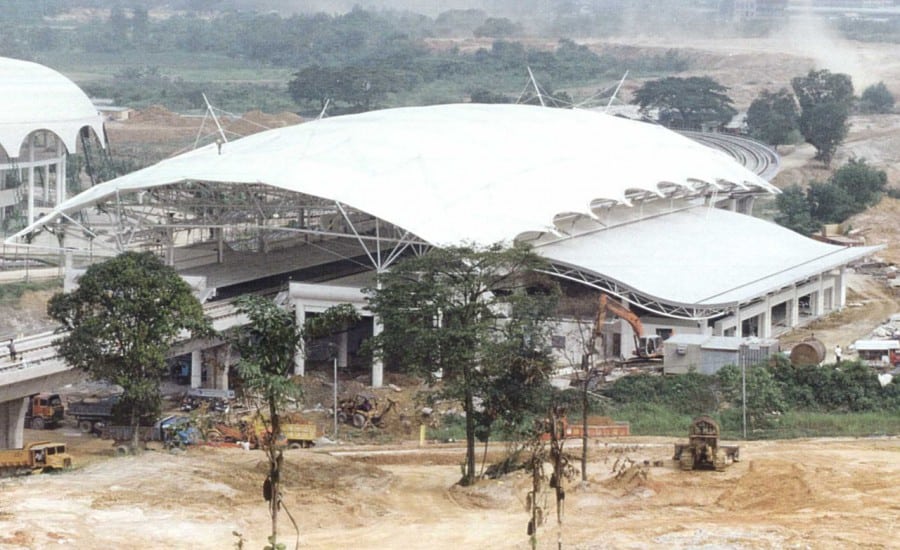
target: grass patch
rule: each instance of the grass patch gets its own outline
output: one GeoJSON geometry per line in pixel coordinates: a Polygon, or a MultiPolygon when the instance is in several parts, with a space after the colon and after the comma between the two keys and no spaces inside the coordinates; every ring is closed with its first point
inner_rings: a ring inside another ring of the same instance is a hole
{"type": "Polygon", "coordinates": [[[766,439],[785,439],[803,437],[868,437],[900,434],[900,415],[895,411],[832,413],[789,411],[779,417],[775,420],[773,428],[754,432],[754,436],[761,436],[766,439]]]}
{"type": "MultiPolygon", "coordinates": [[[[865,437],[895,435],[900,434],[900,415],[895,411],[844,413],[831,413],[796,411],[790,411],[769,419],[769,425],[764,428],[748,427],[748,439],[755,440],[818,437],[865,437]]],[[[644,435],[686,437],[692,416],[678,413],[658,404],[632,403],[615,407],[611,412],[614,419],[630,422],[631,435],[644,435]]],[[[743,439],[740,415],[740,411],[735,410],[725,418],[713,415],[720,424],[722,438],[730,440],[743,439]]]]}
{"type": "Polygon", "coordinates": [[[647,403],[631,403],[613,407],[610,411],[612,417],[618,421],[627,421],[630,425],[630,434],[635,435],[649,435],[682,436],[686,434],[692,420],[690,415],[677,413],[659,404],[647,403]]]}
{"type": "Polygon", "coordinates": [[[18,302],[26,292],[34,292],[48,290],[62,290],[62,280],[58,279],[26,282],[17,282],[5,284],[0,284],[0,302],[7,303],[11,303],[18,302]]]}
{"type": "Polygon", "coordinates": [[[428,427],[426,435],[427,439],[441,442],[462,441],[466,441],[465,421],[465,417],[458,415],[445,415],[441,420],[440,426],[436,427],[428,427]]]}

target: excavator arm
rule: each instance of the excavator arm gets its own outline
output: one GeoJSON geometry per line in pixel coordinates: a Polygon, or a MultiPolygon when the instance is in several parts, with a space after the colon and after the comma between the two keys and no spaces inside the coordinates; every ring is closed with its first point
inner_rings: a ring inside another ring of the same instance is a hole
{"type": "Polygon", "coordinates": [[[600,293],[599,305],[593,333],[593,339],[601,338],[605,321],[608,316],[612,315],[621,319],[628,323],[631,327],[633,331],[636,354],[640,357],[644,357],[647,354],[642,350],[641,339],[644,334],[644,329],[639,317],[634,313],[621,304],[609,298],[607,294],[600,293]]]}

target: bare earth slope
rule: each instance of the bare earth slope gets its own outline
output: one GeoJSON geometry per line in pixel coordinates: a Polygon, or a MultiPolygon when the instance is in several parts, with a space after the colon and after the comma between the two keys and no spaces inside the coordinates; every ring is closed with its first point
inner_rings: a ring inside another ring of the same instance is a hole
{"type": "MultiPolygon", "coordinates": [[[[900,510],[896,489],[900,484],[900,440],[894,438],[779,441],[742,443],[742,460],[723,472],[681,472],[670,461],[673,439],[642,438],[615,445],[593,444],[589,483],[568,489],[562,535],[565,548],[896,548],[895,522],[900,510]],[[625,458],[638,462],[662,460],[663,466],[622,468],[612,469],[625,458]]],[[[248,548],[262,548],[268,531],[267,511],[260,492],[265,471],[259,451],[200,448],[181,454],[149,452],[142,457],[97,459],[71,473],[0,480],[0,548],[42,548],[58,544],[79,548],[149,548],[219,549],[232,547],[240,531],[248,548]]],[[[303,548],[406,548],[411,549],[528,548],[524,501],[531,479],[521,472],[500,481],[485,481],[468,490],[451,486],[458,478],[463,449],[411,451],[407,447],[403,454],[349,458],[302,450],[287,452],[286,509],[298,520],[303,548]]],[[[539,548],[556,548],[555,507],[548,498],[548,523],[539,530],[539,548]]],[[[282,538],[293,546],[293,528],[282,514],[282,538]]]]}

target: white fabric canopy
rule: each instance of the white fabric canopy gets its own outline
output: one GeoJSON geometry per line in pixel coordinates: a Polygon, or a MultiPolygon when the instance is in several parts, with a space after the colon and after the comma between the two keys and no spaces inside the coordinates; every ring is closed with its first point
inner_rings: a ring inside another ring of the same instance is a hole
{"type": "Polygon", "coordinates": [[[10,157],[18,157],[25,138],[35,130],[48,130],[58,136],[71,154],[75,151],[79,131],[86,126],[92,128],[105,145],[102,117],[84,92],[73,82],[56,71],[39,64],[15,59],[0,57],[0,145],[10,157]]]}
{"type": "Polygon", "coordinates": [[[404,228],[436,246],[468,241],[488,243],[512,239],[523,232],[550,230],[555,215],[564,212],[589,212],[592,202],[604,199],[627,203],[626,192],[634,188],[654,192],[674,184],[695,190],[699,184],[732,186],[775,193],[777,189],[723,153],[717,152],[661,127],[588,111],[555,109],[521,105],[460,104],[392,109],[324,119],[252,135],[223,145],[220,152],[213,144],[91,188],[59,206],[55,213],[75,211],[121,193],[188,181],[231,183],[259,183],[335,200],[404,228]]]}
{"type": "Polygon", "coordinates": [[[765,220],[724,210],[700,206],[540,246],[535,250],[554,263],[578,268],[617,282],[647,297],[669,303],[696,306],[722,306],[745,302],[872,254],[883,247],[841,247],[814,240],[765,220]]]}

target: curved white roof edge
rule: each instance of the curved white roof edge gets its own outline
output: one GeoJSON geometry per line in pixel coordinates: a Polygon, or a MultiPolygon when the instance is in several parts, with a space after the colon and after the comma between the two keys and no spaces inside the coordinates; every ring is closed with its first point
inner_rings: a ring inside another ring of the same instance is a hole
{"type": "MultiPolygon", "coordinates": [[[[537,246],[535,250],[551,262],[614,283],[624,291],[641,296],[644,300],[662,302],[672,306],[700,309],[720,309],[751,301],[772,292],[873,254],[884,246],[842,247],[814,240],[762,219],[719,209],[700,206],[620,226],[537,246]]],[[[630,296],[619,296],[634,303],[630,296]]]]}
{"type": "Polygon", "coordinates": [[[0,57],[0,103],[3,107],[0,116],[0,145],[10,157],[17,157],[27,136],[37,130],[47,130],[58,136],[71,154],[76,150],[78,135],[82,128],[90,127],[97,135],[105,148],[105,137],[102,117],[88,97],[74,82],[52,69],[36,63],[10,58],[0,57]]]}
{"type": "Polygon", "coordinates": [[[589,212],[592,203],[605,200],[628,204],[627,191],[638,188],[660,195],[674,183],[692,191],[699,181],[714,189],[733,187],[777,194],[779,190],[727,156],[663,128],[588,111],[566,110],[520,105],[458,104],[391,109],[330,118],[262,132],[228,143],[203,147],[94,187],[61,204],[51,216],[89,206],[123,192],[133,192],[181,182],[258,183],[334,200],[395,224],[438,246],[468,241],[487,243],[510,240],[524,231],[547,231],[558,212],[589,212]]]}

